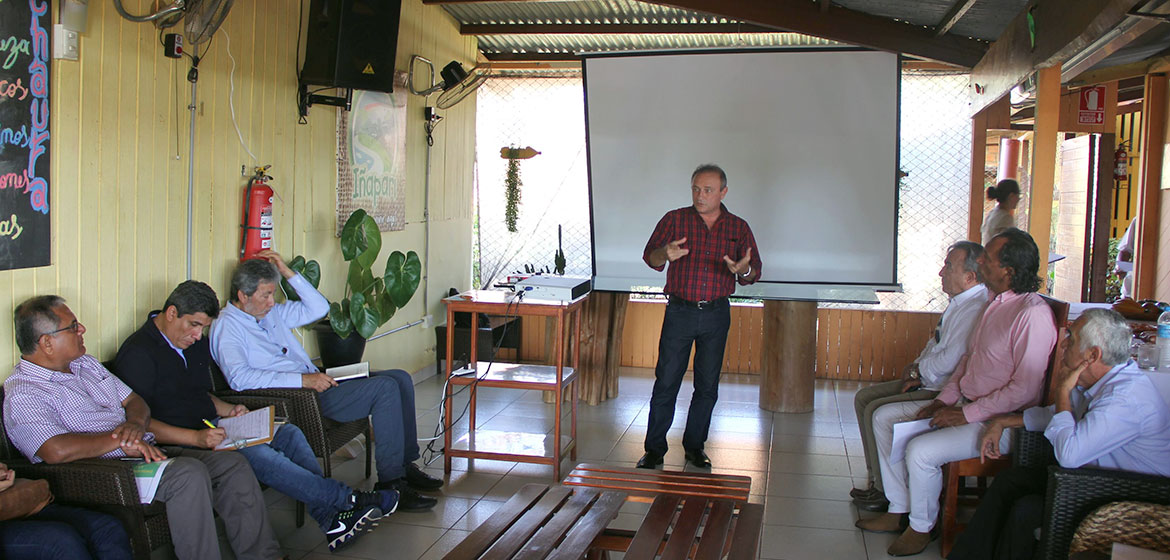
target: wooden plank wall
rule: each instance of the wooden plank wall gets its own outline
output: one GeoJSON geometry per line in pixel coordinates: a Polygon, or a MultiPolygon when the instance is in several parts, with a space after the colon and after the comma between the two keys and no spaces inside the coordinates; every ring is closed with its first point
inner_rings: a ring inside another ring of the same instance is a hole
{"type": "MultiPolygon", "coordinates": [[[[899,375],[902,368],[916,357],[931,335],[940,315],[935,313],[875,310],[837,309],[819,309],[818,321],[816,376],[821,378],[875,381],[894,379],[899,375]]],[[[622,343],[621,366],[654,368],[657,358],[657,345],[665,309],[664,302],[631,301],[628,308],[622,343]]],[[[727,373],[758,374],[761,369],[763,308],[755,305],[732,305],[732,317],[723,369],[727,373]]],[[[543,317],[524,317],[521,360],[536,362],[545,360],[547,335],[543,317]]]]}

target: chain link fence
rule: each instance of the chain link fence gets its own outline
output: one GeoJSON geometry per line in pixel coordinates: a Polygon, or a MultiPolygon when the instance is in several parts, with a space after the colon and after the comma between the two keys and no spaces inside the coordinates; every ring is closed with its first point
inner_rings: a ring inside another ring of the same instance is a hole
{"type": "MultiPolygon", "coordinates": [[[[473,284],[486,287],[529,265],[552,270],[559,229],[568,275],[589,276],[593,272],[586,161],[582,81],[576,71],[536,73],[526,72],[492,78],[477,91],[477,212],[473,284]],[[508,160],[501,158],[500,148],[528,146],[542,152],[534,158],[520,161],[521,195],[517,232],[508,232],[505,225],[505,180],[508,160]]],[[[937,278],[948,246],[967,234],[971,143],[966,73],[904,70],[902,79],[901,140],[900,168],[906,175],[901,181],[898,245],[898,276],[904,287],[904,292],[880,294],[882,309],[941,311],[948,303],[937,278]]]]}

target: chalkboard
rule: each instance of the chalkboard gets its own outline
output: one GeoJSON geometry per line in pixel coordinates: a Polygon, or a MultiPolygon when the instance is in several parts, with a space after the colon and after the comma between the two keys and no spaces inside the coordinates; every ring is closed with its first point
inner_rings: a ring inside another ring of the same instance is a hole
{"type": "Polygon", "coordinates": [[[49,110],[50,0],[0,0],[0,270],[45,266],[51,263],[51,224],[49,210],[49,110]]]}

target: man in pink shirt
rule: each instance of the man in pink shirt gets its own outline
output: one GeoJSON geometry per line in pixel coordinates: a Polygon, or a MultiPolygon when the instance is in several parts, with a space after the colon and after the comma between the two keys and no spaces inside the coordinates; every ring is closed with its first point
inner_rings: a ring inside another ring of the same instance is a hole
{"type": "MultiPolygon", "coordinates": [[[[894,403],[877,408],[873,422],[882,478],[889,506],[886,514],[857,521],[856,526],[870,532],[901,532],[904,518],[909,514],[909,527],[888,547],[889,556],[905,556],[919,553],[931,542],[930,532],[937,518],[942,485],[941,466],[947,463],[979,456],[979,441],[985,421],[997,415],[1018,411],[1040,404],[1049,355],[1055,346],[1057,331],[1051,310],[1039,295],[1038,250],[1030,235],[1013,227],[992,238],[978,264],[991,299],[971,338],[969,349],[938,397],[929,403],[915,402],[894,403]],[[891,462],[893,424],[928,417],[933,430],[915,437],[907,443],[903,461],[891,462]]],[[[1006,432],[1000,449],[1009,444],[1006,432]]]]}

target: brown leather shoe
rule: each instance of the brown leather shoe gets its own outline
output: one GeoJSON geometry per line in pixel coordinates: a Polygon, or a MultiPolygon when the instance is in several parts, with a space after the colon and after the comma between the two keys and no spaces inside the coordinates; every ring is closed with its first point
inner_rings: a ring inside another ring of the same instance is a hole
{"type": "Polygon", "coordinates": [[[907,528],[890,546],[887,551],[888,555],[897,557],[915,555],[920,553],[928,546],[932,539],[930,532],[922,533],[916,531],[911,528],[907,528]]]}
{"type": "Polygon", "coordinates": [[[860,519],[854,523],[856,527],[864,531],[873,532],[895,533],[902,530],[902,521],[906,514],[892,513],[883,513],[882,515],[870,518],[860,519]]]}

